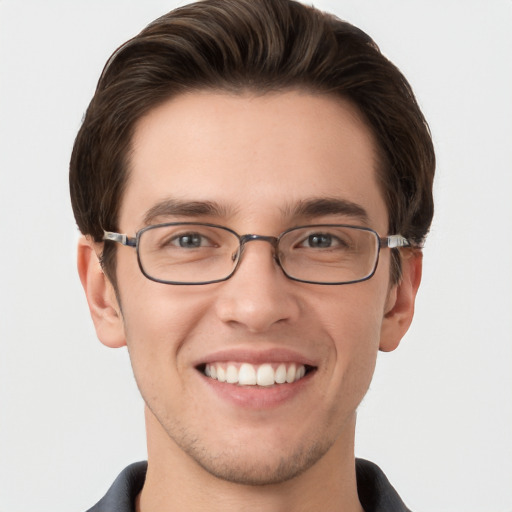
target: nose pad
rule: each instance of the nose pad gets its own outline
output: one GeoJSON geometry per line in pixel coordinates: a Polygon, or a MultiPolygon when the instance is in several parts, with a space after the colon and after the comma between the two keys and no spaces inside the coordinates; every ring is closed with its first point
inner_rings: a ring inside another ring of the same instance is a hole
{"type": "Polygon", "coordinates": [[[278,252],[278,244],[279,240],[277,237],[252,234],[247,234],[240,237],[240,242],[238,250],[232,254],[232,260],[234,264],[236,261],[234,272],[238,269],[244,254],[247,243],[254,241],[264,241],[269,243],[272,247],[272,257],[277,266],[282,269],[278,252]]]}

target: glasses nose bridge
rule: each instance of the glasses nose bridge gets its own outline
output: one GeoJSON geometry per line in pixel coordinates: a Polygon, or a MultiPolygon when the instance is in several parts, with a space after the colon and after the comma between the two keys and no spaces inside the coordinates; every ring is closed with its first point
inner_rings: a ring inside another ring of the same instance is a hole
{"type": "Polygon", "coordinates": [[[240,244],[240,255],[244,250],[245,246],[248,242],[257,241],[263,241],[267,242],[271,244],[274,250],[274,254],[277,254],[277,248],[279,241],[279,237],[261,235],[253,234],[246,234],[239,237],[240,244]]]}
{"type": "Polygon", "coordinates": [[[244,235],[238,235],[239,242],[239,246],[238,250],[232,256],[232,260],[235,265],[232,273],[230,277],[238,270],[243,258],[243,253],[244,253],[246,244],[253,241],[261,241],[270,243],[272,247],[272,258],[282,270],[281,263],[279,257],[277,248],[279,243],[279,237],[261,235],[253,234],[246,234],[244,235]]]}
{"type": "Polygon", "coordinates": [[[246,234],[239,237],[239,250],[237,256],[237,268],[240,263],[247,243],[255,241],[261,241],[268,242],[272,246],[273,250],[273,259],[281,266],[279,258],[278,250],[279,238],[274,236],[269,236],[253,234],[246,234]]]}

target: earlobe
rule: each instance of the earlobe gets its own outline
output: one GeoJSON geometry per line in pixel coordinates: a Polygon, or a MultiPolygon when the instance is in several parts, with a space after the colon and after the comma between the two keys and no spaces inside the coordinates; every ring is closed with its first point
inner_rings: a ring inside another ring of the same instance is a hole
{"type": "Polygon", "coordinates": [[[97,252],[99,249],[95,243],[86,237],[81,237],[78,243],[77,264],[80,279],[85,292],[91,315],[99,340],[105,345],[113,348],[117,348],[126,345],[123,320],[114,289],[101,267],[97,252]]]}
{"type": "Polygon", "coordinates": [[[415,302],[416,295],[421,281],[422,267],[422,252],[419,250],[406,250],[402,255],[402,277],[400,282],[392,287],[389,293],[381,329],[381,338],[379,347],[381,351],[389,352],[396,349],[409,327],[413,319],[415,302]]]}

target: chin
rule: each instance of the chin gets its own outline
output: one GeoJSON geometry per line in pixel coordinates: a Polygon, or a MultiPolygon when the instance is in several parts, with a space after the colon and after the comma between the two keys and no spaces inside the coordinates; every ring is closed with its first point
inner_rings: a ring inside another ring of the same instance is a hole
{"type": "Polygon", "coordinates": [[[272,449],[267,449],[254,445],[252,450],[232,449],[228,452],[218,453],[212,453],[206,450],[198,450],[197,444],[184,450],[205,470],[211,475],[219,479],[236,484],[255,486],[275,485],[288,481],[302,474],[321,459],[329,449],[332,444],[327,442],[321,443],[317,442],[313,446],[296,448],[290,453],[277,453],[272,449]]]}

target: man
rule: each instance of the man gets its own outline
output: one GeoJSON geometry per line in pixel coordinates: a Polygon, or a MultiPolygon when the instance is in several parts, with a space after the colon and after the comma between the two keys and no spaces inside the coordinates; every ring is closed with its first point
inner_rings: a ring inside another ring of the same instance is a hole
{"type": "Polygon", "coordinates": [[[367,511],[408,510],[378,466],[354,458],[355,411],[369,387],[378,350],[393,351],[410,325],[421,274],[421,246],[431,223],[434,155],[428,128],[406,80],[364,32],[333,17],[290,0],[208,0],[176,10],[157,20],[115,52],[106,65],[78,135],[71,158],[70,181],[74,214],[83,236],[78,246],[78,269],[99,339],[110,348],[127,345],[138,386],[145,402],[148,462],[129,466],[92,511],[240,510],[367,511]]]}

